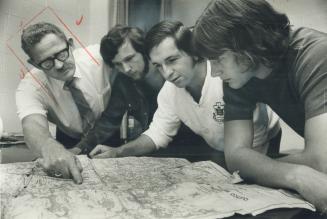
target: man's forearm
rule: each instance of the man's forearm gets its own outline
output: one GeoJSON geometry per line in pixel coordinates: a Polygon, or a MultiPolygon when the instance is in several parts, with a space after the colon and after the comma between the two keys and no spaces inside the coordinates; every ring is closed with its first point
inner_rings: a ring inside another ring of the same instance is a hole
{"type": "Polygon", "coordinates": [[[151,138],[146,135],[141,134],[137,139],[136,139],[126,144],[119,147],[118,150],[118,154],[116,154],[120,157],[131,156],[135,156],[144,155],[156,150],[156,147],[154,143],[151,138]]]}
{"type": "Polygon", "coordinates": [[[39,162],[48,174],[52,175],[56,173],[65,178],[72,178],[77,183],[82,183],[82,178],[81,174],[82,168],[78,161],[71,152],[67,151],[62,144],[53,139],[49,131],[48,122],[45,116],[36,114],[27,116],[27,117],[23,119],[22,124],[24,136],[27,144],[31,149],[35,153],[42,157],[39,162]]]}
{"type": "Polygon", "coordinates": [[[261,154],[255,152],[248,148],[242,148],[242,150],[237,150],[237,156],[234,156],[232,162],[228,157],[229,166],[232,166],[232,170],[239,170],[242,177],[250,179],[256,183],[267,186],[278,188],[283,188],[295,190],[305,199],[313,204],[320,211],[324,212],[327,205],[327,191],[326,187],[327,183],[327,175],[308,166],[299,164],[295,164],[273,160],[261,154]]]}
{"type": "Polygon", "coordinates": [[[43,121],[39,121],[39,118],[35,117],[34,117],[32,122],[26,122],[22,124],[23,128],[24,138],[26,142],[28,147],[36,154],[39,156],[43,156],[46,148],[56,147],[64,149],[64,146],[58,142],[54,139],[53,138],[50,133],[47,125],[48,124],[43,121]]]}
{"type": "Polygon", "coordinates": [[[61,144],[51,137],[44,138],[36,137],[38,136],[32,137],[25,134],[25,140],[27,144],[27,145],[33,153],[39,155],[37,156],[43,157],[44,153],[46,153],[46,148],[57,147],[62,147],[64,150],[64,148],[61,144]]]}
{"type": "MultiPolygon", "coordinates": [[[[278,161],[290,163],[297,164],[305,165],[322,172],[326,174],[327,174],[326,159],[324,158],[322,158],[320,159],[325,161],[321,162],[314,153],[313,154],[307,151],[303,151],[298,153],[288,155],[280,158],[278,158],[278,161]],[[323,165],[320,164],[323,163],[323,165]]],[[[323,156],[322,154],[321,157],[323,156]]]]}
{"type": "MultiPolygon", "coordinates": [[[[231,155],[226,155],[226,159],[227,165],[231,171],[239,171],[241,176],[244,178],[259,184],[272,187],[294,189],[298,189],[300,179],[299,178],[302,169],[306,167],[302,165],[280,162],[272,159],[249,148],[240,148],[231,155]]],[[[308,170],[308,168],[305,169],[308,170]]]]}
{"type": "Polygon", "coordinates": [[[291,154],[275,159],[282,162],[285,162],[297,164],[309,165],[310,167],[307,156],[306,155],[303,151],[293,154],[291,154]]]}

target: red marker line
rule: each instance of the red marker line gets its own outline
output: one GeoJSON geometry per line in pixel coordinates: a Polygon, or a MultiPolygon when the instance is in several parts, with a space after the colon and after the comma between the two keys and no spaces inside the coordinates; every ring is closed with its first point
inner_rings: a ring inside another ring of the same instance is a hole
{"type": "Polygon", "coordinates": [[[20,79],[23,79],[25,77],[25,73],[23,69],[20,69],[20,79]]]}
{"type": "MultiPolygon", "coordinates": [[[[94,62],[98,65],[100,65],[99,63],[83,44],[79,39],[69,28],[51,7],[45,7],[28,21],[23,25],[19,29],[16,33],[9,37],[6,44],[9,49],[19,62],[26,70],[26,74],[29,73],[32,77],[41,87],[44,92],[58,105],[58,103],[52,93],[49,93],[49,92],[46,86],[33,74],[32,74],[22,60],[18,56],[12,48],[8,44],[11,39],[25,27],[30,24],[30,23],[47,9],[49,9],[60,22],[70,33],[81,46],[94,62]]],[[[83,16],[82,16],[80,20],[80,24],[82,22],[83,16]]]]}
{"type": "Polygon", "coordinates": [[[97,65],[101,65],[100,64],[88,50],[84,45],[79,39],[70,29],[62,20],[50,6],[49,8],[52,12],[62,24],[78,42],[90,57],[97,65]]]}
{"type": "Polygon", "coordinates": [[[81,24],[83,19],[83,14],[80,19],[75,21],[76,25],[80,25],[81,24]]]}
{"type": "Polygon", "coordinates": [[[23,28],[29,24],[30,23],[41,14],[49,7],[46,7],[44,8],[39,12],[35,15],[27,22],[22,26],[21,25],[21,29],[20,27],[17,32],[13,34],[7,39],[7,43],[18,33],[23,30],[23,28]]]}
{"type": "Polygon", "coordinates": [[[12,48],[7,44],[6,44],[9,49],[17,59],[20,63],[25,69],[26,70],[26,74],[25,75],[29,73],[32,77],[41,87],[44,92],[57,104],[58,104],[54,97],[49,92],[44,84],[33,74],[32,74],[24,63],[18,56],[12,48]]]}

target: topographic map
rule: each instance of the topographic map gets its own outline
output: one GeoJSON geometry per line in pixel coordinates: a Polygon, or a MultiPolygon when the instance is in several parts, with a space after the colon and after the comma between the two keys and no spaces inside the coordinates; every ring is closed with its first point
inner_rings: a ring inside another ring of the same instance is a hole
{"type": "Polygon", "coordinates": [[[91,160],[84,156],[78,156],[83,166],[83,184],[79,185],[74,184],[72,180],[49,177],[34,163],[24,163],[0,164],[1,218],[21,219],[34,218],[44,218],[48,219],[57,218],[149,218],[204,218],[209,219],[227,217],[236,214],[251,214],[256,215],[268,210],[276,208],[291,208],[296,207],[314,210],[312,205],[298,197],[283,190],[276,190],[254,185],[248,185],[240,183],[242,181],[236,173],[232,175],[219,166],[212,162],[206,161],[191,163],[184,159],[170,158],[134,157],[123,158],[91,160]]]}

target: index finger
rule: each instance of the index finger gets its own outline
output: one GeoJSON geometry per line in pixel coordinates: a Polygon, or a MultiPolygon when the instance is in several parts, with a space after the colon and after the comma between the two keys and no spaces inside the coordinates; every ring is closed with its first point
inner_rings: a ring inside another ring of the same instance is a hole
{"type": "Polygon", "coordinates": [[[99,153],[97,154],[93,157],[92,158],[96,159],[100,159],[109,158],[113,156],[109,156],[111,155],[107,152],[102,152],[104,153],[99,153]]]}
{"type": "Polygon", "coordinates": [[[82,176],[75,159],[73,159],[69,164],[68,168],[73,179],[75,183],[80,184],[83,182],[82,176]]]}
{"type": "Polygon", "coordinates": [[[84,171],[83,170],[83,169],[82,165],[79,159],[75,156],[74,157],[75,161],[80,172],[84,171]]]}

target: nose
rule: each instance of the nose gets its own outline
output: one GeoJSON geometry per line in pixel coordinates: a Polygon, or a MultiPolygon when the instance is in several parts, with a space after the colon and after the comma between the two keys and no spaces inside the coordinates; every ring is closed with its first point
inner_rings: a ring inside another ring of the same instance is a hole
{"type": "Polygon", "coordinates": [[[223,73],[223,71],[222,71],[220,63],[216,60],[210,60],[211,68],[211,73],[212,77],[218,77],[218,76],[220,77],[223,73]]]}
{"type": "Polygon", "coordinates": [[[166,80],[170,81],[171,78],[173,74],[173,69],[165,65],[163,65],[162,68],[163,75],[166,80]]]}
{"type": "Polygon", "coordinates": [[[212,70],[211,72],[211,76],[214,77],[221,77],[223,73],[221,72],[223,71],[217,70],[212,70]]]}
{"type": "Polygon", "coordinates": [[[123,71],[126,73],[130,71],[131,69],[130,65],[126,64],[127,63],[122,63],[123,71]]]}
{"type": "Polygon", "coordinates": [[[54,59],[55,68],[57,69],[61,69],[63,67],[64,63],[65,62],[59,61],[61,60],[54,59]]]}

